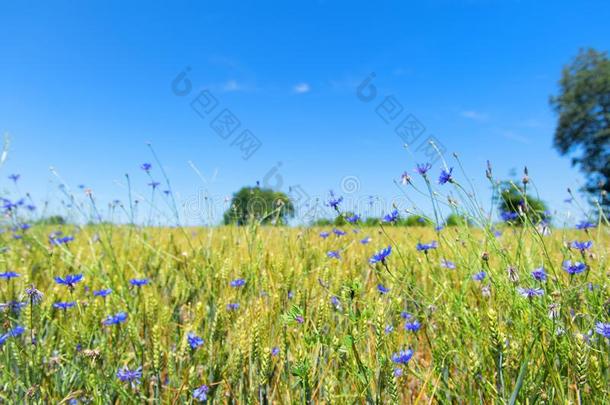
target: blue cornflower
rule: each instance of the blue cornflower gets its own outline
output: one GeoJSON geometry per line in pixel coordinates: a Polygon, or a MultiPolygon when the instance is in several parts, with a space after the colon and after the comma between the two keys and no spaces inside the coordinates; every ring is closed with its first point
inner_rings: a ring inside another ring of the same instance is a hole
{"type": "Polygon", "coordinates": [[[610,339],[610,323],[607,323],[597,322],[595,328],[596,333],[600,334],[606,338],[610,339]]]}
{"type": "Polygon", "coordinates": [[[57,276],[54,279],[58,285],[59,284],[65,285],[67,286],[71,289],[73,289],[75,284],[81,281],[84,275],[80,274],[76,274],[78,275],[68,275],[64,278],[57,276]]]}
{"type": "Polygon", "coordinates": [[[8,176],[9,179],[16,183],[19,180],[20,176],[19,174],[12,174],[8,176]]]}
{"type": "Polygon", "coordinates": [[[149,279],[145,278],[143,279],[131,279],[130,282],[131,285],[137,287],[141,287],[145,285],[149,284],[149,279]]]}
{"type": "Polygon", "coordinates": [[[472,278],[476,281],[480,281],[484,280],[486,276],[486,272],[485,271],[481,271],[481,272],[474,274],[472,278]]]}
{"type": "Polygon", "coordinates": [[[120,312],[114,315],[109,315],[103,322],[104,325],[108,326],[115,325],[119,325],[120,323],[124,323],[127,319],[127,314],[124,312],[120,312]]]}
{"type": "Polygon", "coordinates": [[[404,329],[409,331],[416,332],[421,328],[421,325],[419,321],[415,320],[413,320],[413,321],[405,323],[404,329]]]}
{"type": "Polygon", "coordinates": [[[325,239],[330,235],[329,232],[324,231],[319,234],[319,236],[324,239],[325,239]]]}
{"type": "Polygon", "coordinates": [[[596,227],[596,225],[586,220],[584,220],[576,224],[576,229],[583,230],[585,230],[596,227]]]}
{"type": "Polygon", "coordinates": [[[203,339],[192,332],[189,332],[187,336],[188,343],[191,348],[191,349],[195,349],[200,346],[204,344],[204,339],[203,339]]]}
{"type": "Polygon", "coordinates": [[[346,217],[346,221],[352,224],[355,224],[360,221],[361,217],[359,216],[361,215],[355,214],[354,215],[346,217]]]}
{"type": "Polygon", "coordinates": [[[518,290],[519,294],[526,298],[530,298],[530,299],[537,296],[541,296],[545,293],[544,292],[541,288],[524,288],[520,287],[516,290],[518,290]]]}
{"type": "Polygon", "coordinates": [[[6,333],[0,336],[0,346],[1,346],[11,337],[16,337],[24,333],[25,329],[24,327],[20,326],[15,326],[14,328],[10,330],[6,333]]]}
{"type": "Polygon", "coordinates": [[[454,269],[456,268],[456,264],[450,261],[445,259],[441,259],[441,267],[443,267],[449,269],[454,269]]]}
{"type": "Polygon", "coordinates": [[[33,304],[37,304],[41,302],[43,298],[44,294],[40,291],[36,289],[36,287],[32,284],[27,288],[26,287],[25,292],[29,299],[32,305],[33,304]]]}
{"type": "Polygon", "coordinates": [[[330,300],[331,302],[331,303],[335,309],[340,310],[341,308],[341,304],[339,298],[335,296],[332,296],[330,300]]]}
{"type": "Polygon", "coordinates": [[[453,168],[450,168],[448,171],[444,169],[442,170],[441,171],[438,182],[440,185],[444,185],[448,182],[453,182],[453,179],[452,174],[453,168]]]}
{"type": "Polygon", "coordinates": [[[537,268],[532,271],[531,274],[534,279],[538,281],[544,281],[547,279],[547,275],[544,268],[542,267],[538,268],[537,268]]]}
{"type": "Polygon", "coordinates": [[[403,370],[399,367],[398,367],[394,369],[393,374],[395,378],[401,377],[403,374],[403,370]]]}
{"type": "Polygon", "coordinates": [[[377,285],[377,289],[381,294],[385,294],[389,292],[390,290],[390,289],[386,287],[381,284],[379,284],[377,285]]]}
{"type": "Polygon", "coordinates": [[[430,163],[426,163],[424,164],[417,164],[416,166],[416,170],[420,175],[425,176],[426,176],[427,172],[431,169],[432,165],[430,163]]]}
{"type": "Polygon", "coordinates": [[[587,267],[584,263],[576,262],[572,262],[571,260],[567,260],[563,262],[562,266],[565,271],[569,274],[572,275],[581,273],[585,271],[587,267]]]}
{"type": "Polygon", "coordinates": [[[393,325],[387,325],[384,330],[385,333],[388,334],[389,334],[394,331],[394,329],[393,325]]]}
{"type": "Polygon", "coordinates": [[[395,209],[391,213],[387,214],[383,217],[383,221],[388,223],[392,223],[396,222],[399,218],[399,211],[395,209]]]}
{"type": "Polygon", "coordinates": [[[64,310],[64,311],[70,308],[75,306],[75,302],[57,302],[53,304],[53,306],[54,308],[64,310]]]}
{"type": "Polygon", "coordinates": [[[50,235],[49,239],[49,243],[52,245],[56,245],[67,244],[73,241],[75,237],[71,236],[66,236],[62,237],[56,236],[58,237],[51,237],[50,235]]]}
{"type": "Polygon", "coordinates": [[[124,368],[118,370],[116,375],[118,379],[122,382],[129,382],[132,387],[140,383],[140,379],[142,376],[142,366],[135,370],[130,370],[126,367],[122,367],[124,368]]]}
{"type": "Polygon", "coordinates": [[[339,237],[346,235],[346,232],[336,228],[334,228],[333,231],[334,234],[339,237]]]}
{"type": "Polygon", "coordinates": [[[101,289],[103,290],[98,290],[93,292],[93,295],[97,297],[105,297],[111,294],[112,290],[110,289],[101,289]]]}
{"type": "Polygon", "coordinates": [[[276,356],[280,354],[280,350],[279,347],[273,347],[271,351],[271,355],[274,356],[276,356]]]}
{"type": "Polygon", "coordinates": [[[8,272],[0,273],[0,278],[5,278],[3,279],[9,280],[13,278],[20,277],[20,274],[17,273],[13,271],[6,271],[8,272]]]}
{"type": "Polygon", "coordinates": [[[204,384],[193,391],[193,398],[198,400],[201,402],[203,402],[207,401],[207,394],[209,390],[208,386],[204,384]]]}
{"type": "Polygon", "coordinates": [[[155,181],[151,181],[153,182],[148,183],[149,186],[153,188],[153,190],[157,188],[160,184],[160,182],[155,181]]]}
{"type": "Polygon", "coordinates": [[[150,163],[144,163],[140,166],[141,168],[141,169],[148,173],[151,169],[152,168],[152,164],[150,163]]]}
{"type": "Polygon", "coordinates": [[[303,324],[304,322],[304,317],[300,315],[299,315],[295,317],[296,322],[300,324],[303,324]]]}
{"type": "Polygon", "coordinates": [[[373,255],[369,260],[369,264],[374,264],[380,262],[385,265],[385,261],[387,257],[391,254],[392,249],[391,245],[386,248],[382,249],[373,255]]]}
{"type": "Polygon", "coordinates": [[[332,195],[331,198],[328,202],[328,206],[338,211],[340,203],[343,201],[343,197],[334,198],[332,195]]]}
{"type": "Polygon", "coordinates": [[[243,279],[235,279],[230,282],[230,286],[236,288],[238,288],[244,286],[246,283],[247,282],[243,279]]]}
{"type": "Polygon", "coordinates": [[[25,302],[17,301],[13,300],[6,303],[1,303],[0,305],[0,309],[3,309],[8,308],[8,309],[17,313],[24,307],[28,304],[25,302]]]}
{"type": "Polygon", "coordinates": [[[368,236],[366,237],[359,242],[364,245],[365,245],[371,242],[372,238],[368,236]]]}
{"type": "Polygon", "coordinates": [[[515,220],[519,217],[519,214],[517,212],[505,211],[500,214],[502,220],[506,222],[509,222],[515,220]]]}
{"type": "Polygon", "coordinates": [[[339,251],[334,250],[330,250],[332,251],[327,252],[327,256],[330,258],[341,259],[339,251]]]}
{"type": "Polygon", "coordinates": [[[400,315],[403,319],[411,319],[412,317],[413,316],[409,313],[405,311],[402,311],[400,315]]]}
{"type": "Polygon", "coordinates": [[[239,303],[230,303],[226,305],[226,307],[228,311],[234,311],[238,309],[239,309],[239,303]]]}
{"type": "Polygon", "coordinates": [[[411,182],[411,178],[407,171],[403,172],[401,176],[400,177],[401,182],[403,185],[410,184],[411,182]]]}
{"type": "Polygon", "coordinates": [[[406,364],[409,362],[413,355],[413,350],[410,349],[406,350],[402,350],[397,353],[392,354],[392,360],[394,363],[407,365],[406,364]]]}
{"type": "Polygon", "coordinates": [[[592,241],[585,241],[581,242],[576,240],[571,242],[570,247],[580,250],[581,253],[585,253],[584,252],[592,247],[593,243],[592,241]]]}
{"type": "Polygon", "coordinates": [[[428,250],[435,249],[439,246],[438,245],[436,241],[433,241],[427,244],[417,243],[416,248],[418,251],[422,251],[425,253],[429,252],[428,251],[428,250]]]}

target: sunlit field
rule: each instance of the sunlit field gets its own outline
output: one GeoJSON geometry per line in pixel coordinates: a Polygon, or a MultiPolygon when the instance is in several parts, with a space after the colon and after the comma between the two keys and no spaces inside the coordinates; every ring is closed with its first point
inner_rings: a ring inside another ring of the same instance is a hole
{"type": "Polygon", "coordinates": [[[582,229],[553,229],[550,234],[532,225],[521,226],[420,228],[396,227],[390,222],[375,227],[301,228],[255,226],[207,228],[143,228],[113,225],[49,227],[8,230],[2,234],[0,287],[3,306],[1,347],[1,397],[5,402],[58,403],[127,403],[140,402],[187,403],[206,400],[212,403],[536,403],[601,403],[607,401],[610,361],[608,306],[608,229],[592,222],[582,229]],[[593,241],[580,246],[573,241],[593,241]]]}

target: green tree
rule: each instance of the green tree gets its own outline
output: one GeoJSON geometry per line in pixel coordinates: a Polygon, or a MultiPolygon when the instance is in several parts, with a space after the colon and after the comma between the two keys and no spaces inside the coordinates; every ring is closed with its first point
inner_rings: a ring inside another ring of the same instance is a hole
{"type": "Polygon", "coordinates": [[[501,185],[501,190],[499,204],[499,208],[505,221],[511,224],[522,224],[528,220],[535,224],[545,221],[550,221],[550,216],[546,204],[540,199],[532,196],[526,193],[525,187],[516,185],[516,182],[504,181],[501,185]]]}
{"type": "Polygon", "coordinates": [[[257,187],[242,187],[238,192],[234,194],[229,209],[224,213],[223,220],[225,225],[234,224],[242,226],[252,222],[257,222],[263,224],[270,224],[281,225],[286,224],[289,218],[294,216],[294,207],[291,201],[287,195],[281,192],[257,187]]]}
{"type": "Polygon", "coordinates": [[[610,188],[610,61],[606,53],[599,52],[593,49],[580,51],[577,57],[568,65],[564,67],[559,85],[559,94],[550,98],[551,105],[559,117],[554,139],[554,146],[563,155],[572,155],[572,164],[579,167],[587,175],[588,180],[584,188],[587,192],[595,194],[600,193],[602,205],[606,210],[610,210],[610,201],[606,198],[610,188]]]}

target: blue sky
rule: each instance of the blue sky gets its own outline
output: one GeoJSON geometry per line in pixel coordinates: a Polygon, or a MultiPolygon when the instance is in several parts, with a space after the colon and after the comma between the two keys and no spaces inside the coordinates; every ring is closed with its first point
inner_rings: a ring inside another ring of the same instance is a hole
{"type": "MultiPolygon", "coordinates": [[[[490,195],[484,175],[485,160],[491,160],[498,175],[507,178],[511,169],[527,166],[541,196],[556,210],[566,210],[566,187],[579,188],[582,176],[551,148],[555,119],[547,100],[556,91],[561,69],[583,47],[610,49],[609,3],[600,1],[471,1],[381,2],[326,1],[308,2],[149,2],[138,5],[118,2],[3,3],[0,7],[0,131],[11,134],[11,149],[2,173],[2,189],[15,193],[6,175],[20,172],[20,191],[29,191],[37,202],[61,199],[57,177],[48,171],[51,165],[76,193],[78,183],[92,188],[101,206],[115,198],[127,203],[124,173],[130,173],[135,191],[150,199],[149,180],[139,167],[142,162],[153,162],[153,177],[163,179],[145,142],[151,142],[171,180],[175,195],[181,204],[207,194],[221,200],[239,188],[263,180],[284,190],[297,185],[311,198],[326,197],[330,188],[355,200],[373,195],[387,201],[400,194],[394,183],[405,169],[412,172],[416,163],[428,160],[424,152],[408,153],[394,129],[410,113],[426,128],[411,150],[431,135],[448,151],[445,156],[450,166],[455,166],[450,152],[457,152],[483,200],[490,195]],[[221,138],[210,126],[211,120],[227,107],[241,124],[228,139],[221,138]],[[209,116],[200,117],[189,104],[206,89],[219,103],[209,116]],[[235,139],[248,128],[262,146],[245,161],[235,139]],[[387,124],[376,111],[388,95],[402,106],[402,112],[387,124]],[[367,103],[357,98],[356,87],[373,72],[377,98],[367,103]],[[178,97],[172,90],[172,80],[186,68],[192,88],[188,95],[178,97]],[[356,191],[348,194],[341,187],[355,179],[356,191]],[[191,167],[197,167],[204,180],[191,167]]],[[[414,201],[426,209],[426,200],[413,195],[414,201]]],[[[196,223],[203,219],[191,213],[188,222],[196,223]]],[[[433,170],[435,178],[441,166],[438,162],[433,170]]]]}

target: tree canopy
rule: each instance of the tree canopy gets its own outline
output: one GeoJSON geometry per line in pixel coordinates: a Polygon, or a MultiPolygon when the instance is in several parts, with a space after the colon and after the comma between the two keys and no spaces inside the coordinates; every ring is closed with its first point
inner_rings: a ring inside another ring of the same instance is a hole
{"type": "Polygon", "coordinates": [[[294,207],[289,197],[285,194],[281,192],[257,187],[242,187],[239,191],[234,194],[229,209],[224,213],[223,220],[224,224],[245,225],[249,223],[256,222],[263,224],[269,224],[282,225],[287,223],[288,219],[294,215],[294,207]]]}
{"type": "Polygon", "coordinates": [[[559,85],[559,94],[550,98],[551,105],[559,117],[554,139],[554,145],[562,155],[573,155],[572,164],[579,167],[589,177],[585,187],[586,192],[601,195],[600,201],[602,206],[610,210],[610,202],[607,198],[607,194],[610,189],[610,61],[606,53],[599,52],[593,49],[582,50],[570,64],[564,67],[559,85]]]}

